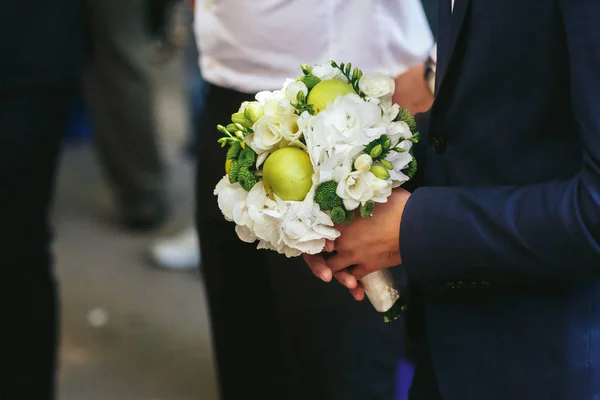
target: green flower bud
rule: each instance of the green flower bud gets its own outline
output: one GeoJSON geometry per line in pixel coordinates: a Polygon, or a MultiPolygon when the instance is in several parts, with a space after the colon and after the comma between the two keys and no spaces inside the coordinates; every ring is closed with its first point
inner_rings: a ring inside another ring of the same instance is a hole
{"type": "Polygon", "coordinates": [[[358,70],[357,74],[356,75],[356,81],[360,81],[361,77],[362,79],[363,74],[362,70],[358,70]]]}
{"type": "Polygon", "coordinates": [[[346,211],[344,208],[340,207],[336,207],[331,210],[331,212],[330,217],[335,224],[342,224],[346,223],[346,211]]]}
{"type": "Polygon", "coordinates": [[[406,150],[400,147],[395,147],[394,150],[395,151],[399,153],[402,153],[406,151],[406,150]]]}
{"type": "Polygon", "coordinates": [[[363,205],[359,205],[359,213],[362,218],[365,219],[371,218],[373,215],[375,206],[375,202],[369,201],[363,205]]]}
{"type": "Polygon", "coordinates": [[[245,127],[250,127],[254,124],[253,123],[245,117],[244,113],[240,112],[233,114],[231,118],[233,123],[238,123],[245,127]]]}
{"type": "Polygon", "coordinates": [[[375,159],[381,155],[383,151],[383,148],[381,144],[379,144],[373,148],[370,153],[371,158],[375,159]]]}
{"type": "Polygon", "coordinates": [[[239,131],[237,130],[244,132],[247,128],[242,125],[238,123],[237,123],[232,124],[236,127],[236,131],[239,131]]]}
{"type": "Polygon", "coordinates": [[[382,166],[388,170],[392,170],[393,168],[393,166],[391,162],[387,160],[383,159],[379,160],[379,161],[382,165],[382,166]]]}
{"type": "Polygon", "coordinates": [[[383,167],[379,165],[374,165],[370,168],[370,172],[371,172],[378,178],[382,180],[387,180],[390,176],[389,172],[383,167]]]}
{"type": "Polygon", "coordinates": [[[414,143],[418,143],[420,139],[420,133],[418,132],[414,132],[412,137],[409,140],[414,143]]]}
{"type": "Polygon", "coordinates": [[[253,124],[254,123],[261,117],[264,115],[264,110],[260,103],[259,103],[255,101],[248,103],[244,111],[244,117],[248,120],[253,124]]]}
{"type": "Polygon", "coordinates": [[[218,126],[217,124],[217,130],[224,134],[228,137],[231,136],[229,132],[224,126],[219,124],[218,126]]]}
{"type": "Polygon", "coordinates": [[[235,136],[242,140],[245,138],[244,133],[240,130],[239,130],[235,132],[235,136]]]}
{"type": "Polygon", "coordinates": [[[312,67],[306,64],[301,64],[301,68],[304,74],[306,75],[310,75],[312,72],[312,67]]]}
{"type": "Polygon", "coordinates": [[[391,141],[388,137],[388,139],[384,141],[383,148],[387,150],[388,149],[391,147],[391,141]]]}
{"type": "Polygon", "coordinates": [[[226,130],[231,133],[233,133],[238,129],[234,123],[231,123],[226,126],[226,130]]]}
{"type": "Polygon", "coordinates": [[[301,90],[297,92],[296,100],[300,103],[304,103],[306,99],[306,97],[303,91],[301,90]]]}

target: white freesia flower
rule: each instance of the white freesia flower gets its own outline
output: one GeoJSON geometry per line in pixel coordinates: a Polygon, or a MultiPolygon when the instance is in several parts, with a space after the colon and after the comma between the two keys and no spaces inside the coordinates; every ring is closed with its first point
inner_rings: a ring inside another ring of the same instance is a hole
{"type": "Polygon", "coordinates": [[[280,132],[284,139],[291,142],[295,142],[299,140],[303,132],[300,128],[298,121],[299,121],[299,116],[294,114],[280,118],[280,132]]]}
{"type": "Polygon", "coordinates": [[[388,197],[392,194],[392,181],[389,179],[383,180],[376,177],[372,172],[367,172],[369,173],[365,173],[367,184],[371,189],[373,191],[373,195],[370,200],[377,203],[383,203],[387,202],[388,197]]]}
{"type": "Polygon", "coordinates": [[[283,90],[285,93],[287,100],[295,104],[298,100],[297,99],[298,93],[302,92],[306,97],[308,94],[308,89],[306,85],[302,82],[290,79],[287,79],[283,86],[283,90]]]}
{"type": "Polygon", "coordinates": [[[349,81],[347,79],[340,69],[332,67],[330,64],[326,64],[322,65],[317,65],[312,68],[312,74],[321,80],[337,79],[345,82],[349,81]]]}
{"type": "Polygon", "coordinates": [[[271,115],[273,115],[280,118],[295,115],[295,110],[290,101],[286,99],[287,100],[281,100],[278,102],[276,107],[271,115]]]}
{"type": "Polygon", "coordinates": [[[285,93],[281,90],[278,90],[274,91],[264,91],[258,92],[255,96],[256,101],[257,101],[264,107],[267,102],[285,100],[286,98],[285,93]]]}
{"type": "Polygon", "coordinates": [[[354,162],[354,168],[359,171],[364,172],[369,171],[372,165],[373,160],[372,159],[369,154],[363,154],[356,158],[354,162]]]}
{"type": "Polygon", "coordinates": [[[241,105],[237,113],[241,113],[252,123],[256,122],[264,113],[264,110],[262,106],[258,101],[254,101],[250,102],[245,100],[241,105]]]}
{"type": "Polygon", "coordinates": [[[379,179],[371,172],[365,168],[368,162],[361,162],[359,165],[364,169],[352,171],[349,164],[343,166],[336,169],[335,174],[335,179],[338,183],[336,194],[343,200],[344,206],[347,210],[354,210],[360,206],[365,204],[369,201],[381,202],[385,202],[391,193],[392,181],[379,179]]]}
{"type": "Polygon", "coordinates": [[[266,152],[269,152],[276,148],[283,137],[279,125],[279,119],[270,115],[263,115],[253,126],[254,133],[246,136],[246,143],[259,155],[266,152]]]}
{"type": "Polygon", "coordinates": [[[387,103],[387,98],[391,103],[391,97],[395,90],[395,81],[389,77],[379,73],[372,73],[374,74],[363,75],[359,81],[359,88],[369,100],[373,100],[377,103],[385,99],[387,103]]]}
{"type": "Polygon", "coordinates": [[[380,107],[384,108],[388,108],[392,106],[393,104],[393,99],[392,94],[388,94],[378,98],[379,104],[380,107]]]}
{"type": "Polygon", "coordinates": [[[286,116],[294,114],[295,111],[289,100],[287,99],[285,91],[281,90],[274,91],[263,91],[258,93],[255,97],[258,103],[263,107],[264,115],[278,118],[282,116],[286,116]]]}

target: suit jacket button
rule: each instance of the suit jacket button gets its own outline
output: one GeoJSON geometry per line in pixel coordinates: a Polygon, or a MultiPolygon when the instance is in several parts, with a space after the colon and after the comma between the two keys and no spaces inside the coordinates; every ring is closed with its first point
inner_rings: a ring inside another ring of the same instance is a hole
{"type": "Polygon", "coordinates": [[[434,135],[429,138],[429,142],[431,147],[435,153],[440,154],[444,153],[446,149],[447,145],[446,139],[441,135],[434,135]]]}

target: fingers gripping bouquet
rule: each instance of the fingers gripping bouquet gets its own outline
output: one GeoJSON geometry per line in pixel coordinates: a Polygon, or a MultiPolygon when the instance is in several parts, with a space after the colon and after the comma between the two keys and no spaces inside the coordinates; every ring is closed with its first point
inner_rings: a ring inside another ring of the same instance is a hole
{"type": "MultiPolygon", "coordinates": [[[[256,101],[243,103],[228,125],[216,127],[224,135],[219,141],[223,147],[228,146],[225,167],[226,174],[215,188],[219,206],[227,220],[235,222],[235,229],[241,240],[251,243],[258,241],[258,248],[274,250],[289,257],[321,253],[327,240],[335,240],[340,234],[335,225],[348,223],[355,218],[370,218],[376,210],[376,204],[386,202],[393,189],[408,181],[416,171],[416,163],[412,155],[412,146],[419,140],[414,117],[409,111],[391,103],[395,80],[380,74],[363,75],[362,70],[333,62],[329,65],[301,66],[304,75],[295,80],[287,79],[281,90],[260,92],[256,96],[256,101]]],[[[368,275],[360,280],[370,301],[387,322],[396,319],[404,309],[389,270],[382,270],[368,275]]]]}

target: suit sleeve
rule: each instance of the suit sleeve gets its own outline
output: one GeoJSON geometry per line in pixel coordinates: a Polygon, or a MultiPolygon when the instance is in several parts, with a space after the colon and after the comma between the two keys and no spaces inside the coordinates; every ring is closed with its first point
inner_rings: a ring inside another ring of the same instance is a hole
{"type": "Polygon", "coordinates": [[[406,205],[400,231],[400,243],[403,262],[412,281],[468,280],[522,281],[542,279],[582,279],[600,277],[600,24],[596,23],[600,12],[600,0],[558,0],[567,40],[571,75],[571,102],[583,151],[582,169],[569,180],[526,186],[477,188],[461,187],[424,187],[416,189],[406,205]]]}

